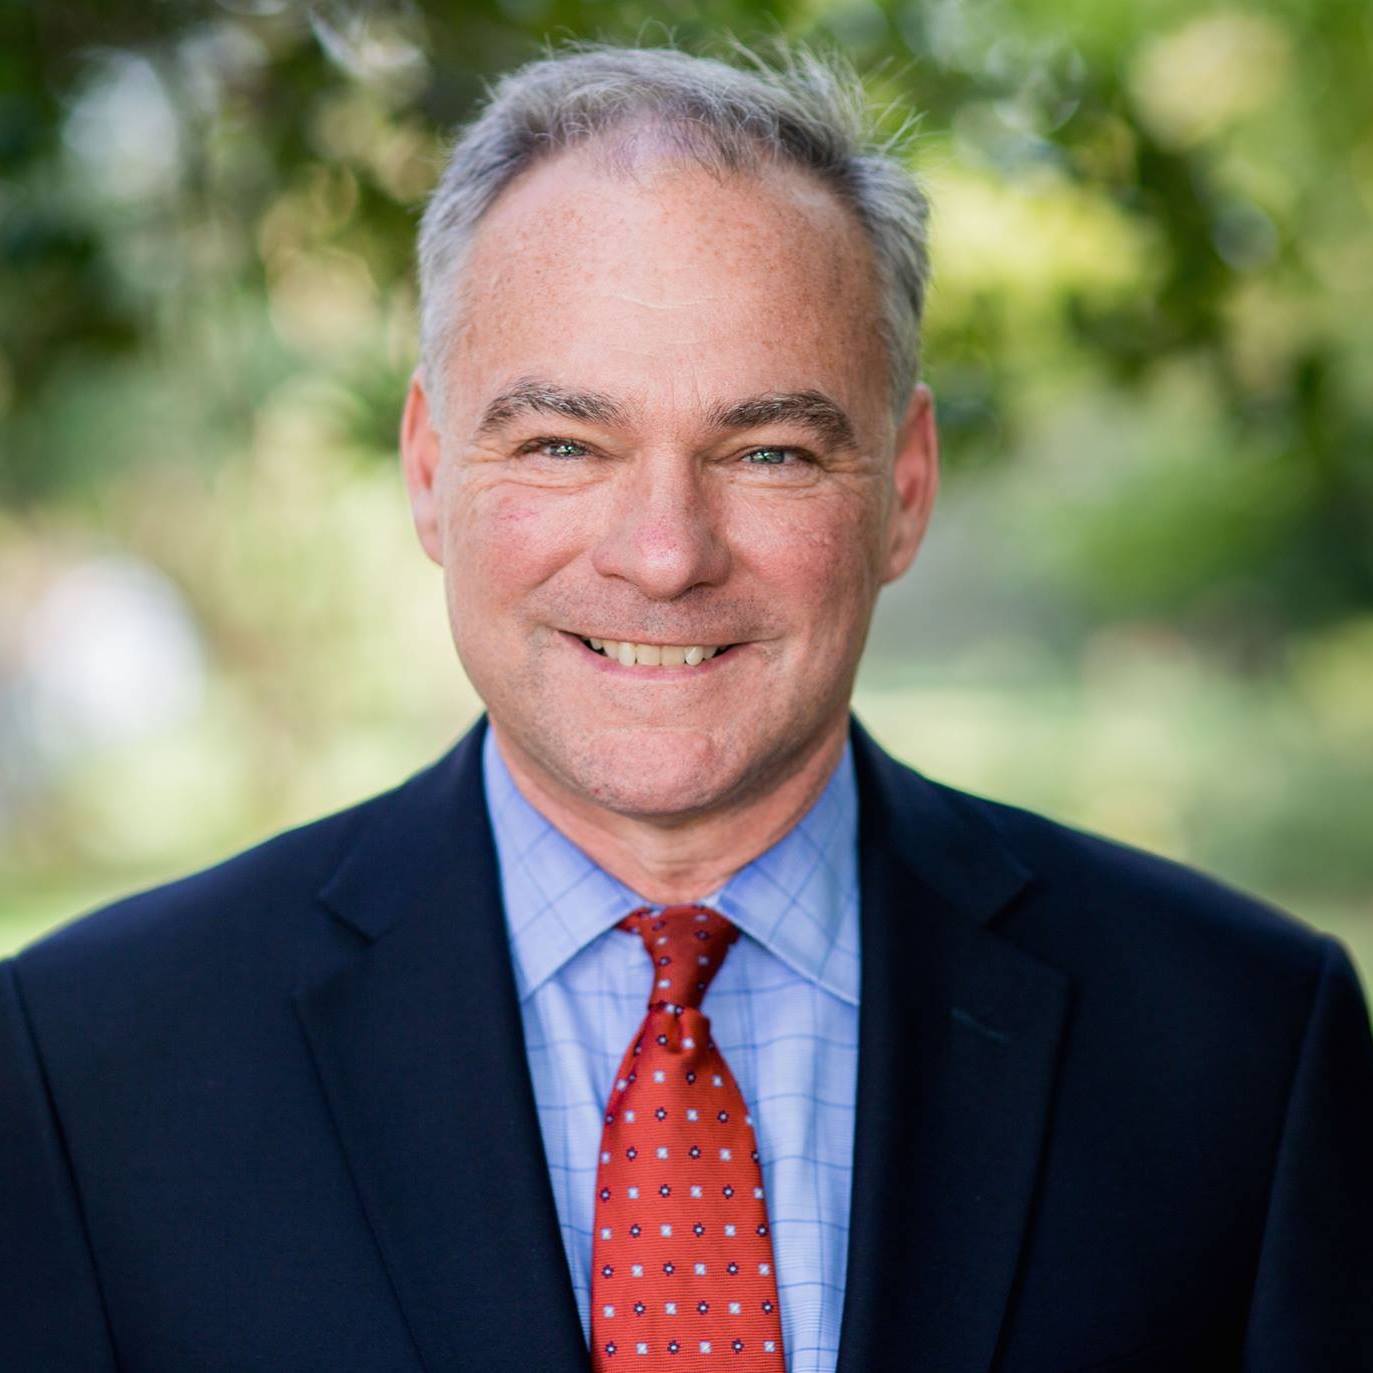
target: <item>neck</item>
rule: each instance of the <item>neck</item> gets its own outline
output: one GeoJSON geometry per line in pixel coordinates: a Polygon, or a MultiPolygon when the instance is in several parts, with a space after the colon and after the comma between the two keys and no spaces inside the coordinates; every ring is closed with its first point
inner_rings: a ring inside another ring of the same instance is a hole
{"type": "Polygon", "coordinates": [[[489,726],[511,777],[524,799],[602,868],[651,903],[665,905],[695,902],[717,890],[732,874],[756,858],[791,830],[823,791],[840,760],[847,739],[848,712],[792,770],[757,797],[673,823],[624,815],[567,793],[548,780],[493,720],[489,726]]]}

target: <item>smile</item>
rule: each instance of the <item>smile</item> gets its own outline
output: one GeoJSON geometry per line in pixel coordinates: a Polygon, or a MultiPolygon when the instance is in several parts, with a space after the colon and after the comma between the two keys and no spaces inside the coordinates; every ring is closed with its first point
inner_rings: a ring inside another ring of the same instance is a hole
{"type": "Polygon", "coordinates": [[[734,645],[685,645],[653,644],[605,639],[577,635],[580,641],[591,650],[624,666],[675,667],[696,667],[712,658],[728,651],[734,645]]]}

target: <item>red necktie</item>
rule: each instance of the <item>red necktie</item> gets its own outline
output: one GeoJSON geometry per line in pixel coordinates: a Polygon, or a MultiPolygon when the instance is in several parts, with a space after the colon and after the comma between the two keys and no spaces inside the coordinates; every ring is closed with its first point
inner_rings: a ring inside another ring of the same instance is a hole
{"type": "Polygon", "coordinates": [[[689,905],[634,911],[617,925],[640,934],[651,957],[653,977],[645,1019],[624,1056],[607,1104],[598,1172],[593,1246],[591,1355],[593,1370],[678,1370],[689,1373],[728,1369],[743,1373],[784,1373],[783,1343],[772,1245],[753,1124],[734,1077],[710,1037],[710,1020],[699,1010],[708,987],[740,930],[707,906],[689,905]]]}

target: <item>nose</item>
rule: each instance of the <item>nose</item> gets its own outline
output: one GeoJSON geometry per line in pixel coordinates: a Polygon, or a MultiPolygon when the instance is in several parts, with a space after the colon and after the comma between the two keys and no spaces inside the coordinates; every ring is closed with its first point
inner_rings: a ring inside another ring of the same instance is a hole
{"type": "Polygon", "coordinates": [[[625,479],[615,485],[609,524],[592,553],[593,566],[600,575],[629,581],[648,599],[670,601],[699,585],[720,584],[729,574],[729,551],[723,536],[719,503],[724,493],[709,490],[708,477],[687,454],[665,451],[637,456],[627,467],[625,479]]]}

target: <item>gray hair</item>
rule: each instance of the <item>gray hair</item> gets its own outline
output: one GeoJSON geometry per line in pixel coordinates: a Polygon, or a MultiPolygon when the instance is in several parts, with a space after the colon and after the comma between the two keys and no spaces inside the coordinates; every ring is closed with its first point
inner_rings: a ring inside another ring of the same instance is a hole
{"type": "Polygon", "coordinates": [[[769,160],[811,171],[853,210],[871,245],[882,306],[878,324],[888,360],[893,420],[899,423],[918,375],[921,322],[929,272],[926,193],[906,165],[904,145],[916,121],[909,116],[893,135],[878,137],[859,77],[845,60],[776,42],[777,62],[771,66],[735,40],[731,47],[753,70],[678,50],[577,42],[507,73],[494,85],[480,113],[459,135],[424,213],[419,236],[421,357],[440,428],[461,288],[461,271],[482,216],[508,184],[537,161],[570,147],[610,136],[631,137],[646,126],[681,153],[718,174],[752,168],[769,160]]]}

